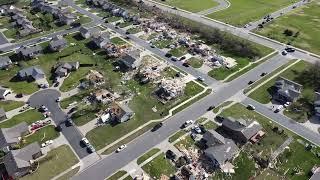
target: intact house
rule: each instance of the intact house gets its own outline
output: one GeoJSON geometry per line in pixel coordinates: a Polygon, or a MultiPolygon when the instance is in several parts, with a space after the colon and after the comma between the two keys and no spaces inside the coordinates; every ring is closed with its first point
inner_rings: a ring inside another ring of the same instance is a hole
{"type": "Polygon", "coordinates": [[[4,157],[4,161],[3,159],[4,164],[9,176],[14,179],[17,179],[29,173],[37,167],[37,163],[35,163],[35,160],[41,156],[42,156],[41,148],[37,142],[36,142],[23,147],[22,149],[12,150],[7,154],[4,157]]]}
{"type": "Polygon", "coordinates": [[[116,102],[113,102],[111,105],[110,112],[112,120],[116,121],[122,123],[120,122],[125,122],[131,119],[134,115],[134,113],[127,105],[116,102]]]}
{"type": "Polygon", "coordinates": [[[314,106],[315,116],[318,118],[320,118],[320,93],[319,92],[315,92],[315,97],[314,106]]]}
{"type": "Polygon", "coordinates": [[[171,100],[176,98],[176,97],[180,96],[184,93],[185,85],[186,85],[180,78],[177,78],[173,79],[162,79],[160,83],[159,88],[155,91],[155,95],[159,98],[157,99],[163,103],[165,103],[171,100]]]}
{"type": "Polygon", "coordinates": [[[2,108],[0,108],[0,121],[7,119],[5,110],[2,108]]]}
{"type": "Polygon", "coordinates": [[[107,33],[103,33],[98,36],[93,36],[92,40],[97,47],[102,48],[109,43],[110,43],[110,35],[107,33]]]}
{"type": "Polygon", "coordinates": [[[119,64],[121,70],[125,72],[138,68],[141,62],[140,50],[134,50],[127,53],[118,60],[118,64],[119,64]]]}
{"type": "Polygon", "coordinates": [[[29,67],[21,70],[17,73],[17,77],[21,80],[25,80],[30,81],[37,80],[45,78],[45,73],[40,68],[36,66],[31,66],[33,67],[29,67]]]}
{"type": "Polygon", "coordinates": [[[242,119],[237,119],[237,120],[231,117],[226,117],[228,118],[223,118],[222,124],[222,128],[226,134],[236,142],[242,144],[244,144],[249,141],[254,142],[255,142],[265,134],[262,130],[262,126],[256,121],[252,121],[254,120],[249,121],[242,119]]]}
{"type": "Polygon", "coordinates": [[[233,141],[234,140],[230,139],[224,137],[215,131],[213,130],[207,130],[203,136],[202,142],[203,141],[204,141],[207,147],[204,152],[206,157],[209,159],[213,166],[224,170],[224,166],[234,159],[238,155],[240,151],[239,149],[233,141]]]}
{"type": "Polygon", "coordinates": [[[101,31],[97,28],[96,27],[90,28],[82,26],[79,30],[80,33],[83,38],[87,39],[91,37],[98,36],[101,34],[101,31]]]}
{"type": "Polygon", "coordinates": [[[66,25],[70,25],[74,22],[75,22],[77,18],[78,17],[72,14],[68,13],[63,12],[65,13],[63,13],[59,14],[59,22],[62,24],[66,25]]]}
{"type": "Polygon", "coordinates": [[[275,83],[273,87],[274,88],[274,92],[272,96],[273,100],[283,103],[290,102],[295,102],[299,97],[301,93],[302,89],[302,85],[282,77],[279,77],[277,81],[275,83]]]}
{"type": "Polygon", "coordinates": [[[64,49],[66,46],[67,48],[67,41],[61,36],[57,36],[55,37],[50,41],[49,46],[50,50],[53,51],[60,51],[64,49]]]}
{"type": "Polygon", "coordinates": [[[103,75],[99,72],[95,70],[90,70],[89,74],[87,74],[86,78],[88,81],[90,86],[91,85],[95,87],[103,84],[105,83],[105,81],[103,75]]]}
{"type": "Polygon", "coordinates": [[[0,146],[3,151],[6,152],[13,148],[20,143],[22,137],[30,132],[27,124],[26,122],[22,122],[10,128],[1,128],[0,133],[0,146]]]}
{"type": "Polygon", "coordinates": [[[106,103],[110,103],[114,101],[119,98],[121,97],[117,94],[114,94],[109,91],[105,89],[100,89],[96,91],[92,94],[93,101],[94,100],[98,102],[106,104],[106,103]]]}
{"type": "Polygon", "coordinates": [[[42,51],[42,49],[40,45],[37,45],[33,46],[24,46],[20,47],[17,51],[18,55],[20,55],[22,58],[27,59],[31,59],[36,57],[40,55],[42,51]]]}
{"type": "Polygon", "coordinates": [[[8,69],[12,64],[12,63],[11,59],[7,56],[0,56],[0,69],[8,69]]]}
{"type": "Polygon", "coordinates": [[[6,96],[12,93],[13,92],[9,89],[0,88],[0,99],[5,99],[6,96]]]}
{"type": "Polygon", "coordinates": [[[78,63],[80,62],[61,62],[56,65],[54,73],[56,77],[64,77],[68,75],[71,71],[75,71],[75,70],[79,69],[80,64],[78,63]]]}

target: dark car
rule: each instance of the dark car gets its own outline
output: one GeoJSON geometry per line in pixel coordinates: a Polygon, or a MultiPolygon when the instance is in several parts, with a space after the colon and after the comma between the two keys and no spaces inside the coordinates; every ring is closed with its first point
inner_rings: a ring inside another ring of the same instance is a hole
{"type": "Polygon", "coordinates": [[[129,40],[131,38],[128,36],[126,36],[125,39],[129,40]]]}
{"type": "Polygon", "coordinates": [[[151,130],[151,132],[155,132],[156,131],[160,128],[162,127],[163,123],[159,123],[155,125],[151,130]]]}
{"type": "Polygon", "coordinates": [[[288,47],[284,49],[287,50],[285,51],[292,53],[290,52],[295,52],[295,49],[293,48],[288,47]]]}
{"type": "Polygon", "coordinates": [[[130,32],[126,31],[125,34],[130,34],[130,32]]]}
{"type": "Polygon", "coordinates": [[[108,23],[109,23],[109,21],[107,19],[103,22],[108,23]]]}
{"type": "Polygon", "coordinates": [[[214,109],[216,107],[213,105],[211,106],[209,106],[207,110],[208,111],[210,111],[214,109]]]}
{"type": "Polygon", "coordinates": [[[155,45],[150,45],[151,48],[155,48],[155,45]]]}
{"type": "Polygon", "coordinates": [[[58,87],[60,84],[60,82],[56,82],[54,85],[54,87],[58,87]]]}
{"type": "Polygon", "coordinates": [[[172,57],[171,59],[172,61],[176,61],[179,60],[175,57],[172,57]]]}
{"type": "Polygon", "coordinates": [[[180,72],[178,72],[174,75],[177,77],[180,77],[180,72]]]}
{"type": "Polygon", "coordinates": [[[173,54],[167,53],[166,52],[165,57],[169,58],[173,56],[171,55],[173,54]]]}
{"type": "Polygon", "coordinates": [[[68,127],[69,126],[73,126],[73,122],[71,118],[68,118],[65,122],[66,126],[68,127]]]}
{"type": "Polygon", "coordinates": [[[55,128],[55,129],[57,132],[61,132],[62,130],[61,126],[59,125],[58,124],[55,128]]]}
{"type": "Polygon", "coordinates": [[[185,58],[187,57],[183,56],[179,59],[182,60],[187,59],[185,58]]]}
{"type": "Polygon", "coordinates": [[[259,75],[262,77],[266,75],[268,73],[264,72],[259,75]]]}
{"type": "Polygon", "coordinates": [[[219,115],[218,116],[217,115],[215,119],[218,121],[216,122],[222,122],[224,119],[224,117],[219,115]]]}
{"type": "Polygon", "coordinates": [[[68,113],[68,114],[72,113],[77,110],[77,107],[74,107],[70,109],[68,113]]]}
{"type": "Polygon", "coordinates": [[[16,98],[22,98],[24,96],[22,95],[24,94],[20,93],[16,95],[16,98]]]}
{"type": "Polygon", "coordinates": [[[173,151],[169,150],[167,150],[166,153],[166,158],[170,159],[171,160],[175,160],[177,156],[176,155],[173,151]]]}
{"type": "Polygon", "coordinates": [[[248,84],[250,85],[254,83],[256,81],[249,81],[248,84]]]}
{"type": "Polygon", "coordinates": [[[188,62],[184,62],[183,65],[183,66],[188,67],[190,66],[188,62]]]}

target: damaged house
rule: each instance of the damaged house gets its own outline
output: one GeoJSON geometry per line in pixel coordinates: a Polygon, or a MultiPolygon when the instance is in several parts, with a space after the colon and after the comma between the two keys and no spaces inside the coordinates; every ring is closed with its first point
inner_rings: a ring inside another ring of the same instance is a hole
{"type": "Polygon", "coordinates": [[[184,90],[186,85],[181,79],[177,78],[173,79],[162,79],[160,83],[159,87],[155,92],[158,98],[162,103],[166,103],[166,102],[176,98],[184,93],[184,90]]]}

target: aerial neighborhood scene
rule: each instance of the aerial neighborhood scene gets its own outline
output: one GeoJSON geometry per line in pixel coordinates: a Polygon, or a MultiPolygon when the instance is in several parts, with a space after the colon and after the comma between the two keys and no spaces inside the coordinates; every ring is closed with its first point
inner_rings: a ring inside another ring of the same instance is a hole
{"type": "Polygon", "coordinates": [[[1,179],[6,180],[20,179],[25,180],[131,180],[282,180],[320,180],[320,0],[100,0],[0,0],[0,165],[1,179]]]}

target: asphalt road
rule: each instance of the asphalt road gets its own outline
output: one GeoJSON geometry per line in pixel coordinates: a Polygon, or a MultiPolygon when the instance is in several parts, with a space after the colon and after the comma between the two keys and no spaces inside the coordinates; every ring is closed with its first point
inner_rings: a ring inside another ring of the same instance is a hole
{"type": "Polygon", "coordinates": [[[67,116],[61,109],[56,101],[57,98],[60,97],[60,92],[56,90],[52,89],[46,89],[38,92],[34,94],[29,98],[29,102],[32,107],[38,108],[42,105],[45,105],[48,109],[51,112],[53,121],[58,125],[60,125],[62,129],[62,133],[68,141],[72,147],[79,157],[81,159],[87,156],[88,154],[87,149],[80,146],[80,142],[83,137],[76,127],[72,126],[67,127],[64,122],[66,120],[66,116],[67,116]]]}
{"type": "Polygon", "coordinates": [[[0,32],[0,45],[8,43],[8,41],[2,32],[0,32]]]}
{"type": "Polygon", "coordinates": [[[279,113],[276,113],[266,106],[262,104],[261,104],[254,100],[249,98],[247,98],[241,102],[245,105],[251,104],[252,105],[256,107],[255,111],[256,111],[265,116],[269,118],[274,122],[288,129],[296,134],[297,134],[315,144],[319,146],[320,146],[320,136],[319,134],[314,132],[300,124],[293,120],[279,113]]]}
{"type": "Polygon", "coordinates": [[[190,119],[197,119],[206,112],[207,108],[212,105],[216,106],[222,103],[229,98],[233,96],[241,90],[247,87],[250,80],[256,80],[260,78],[260,74],[264,72],[271,72],[290,61],[290,60],[280,55],[278,55],[263,63],[252,70],[233,81],[227,84],[224,84],[217,92],[205,97],[184,110],[167,119],[159,130],[155,132],[148,132],[128,144],[128,147],[120,153],[114,153],[101,160],[73,177],[73,179],[80,180],[86,180],[93,177],[98,180],[106,178],[136,158],[167,138],[178,130],[182,123],[190,119]]]}

